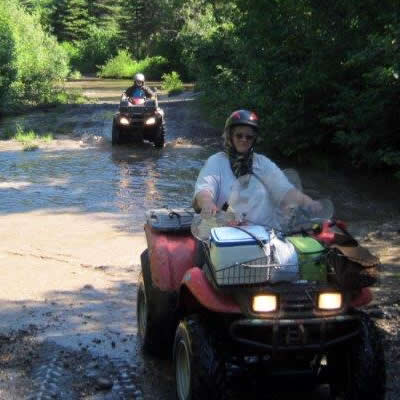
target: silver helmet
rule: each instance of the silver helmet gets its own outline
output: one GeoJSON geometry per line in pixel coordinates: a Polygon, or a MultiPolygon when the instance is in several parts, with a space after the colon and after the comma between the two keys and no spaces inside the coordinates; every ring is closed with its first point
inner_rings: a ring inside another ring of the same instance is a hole
{"type": "Polygon", "coordinates": [[[143,74],[141,73],[136,73],[134,76],[134,80],[137,85],[140,86],[144,85],[145,78],[143,74]]]}

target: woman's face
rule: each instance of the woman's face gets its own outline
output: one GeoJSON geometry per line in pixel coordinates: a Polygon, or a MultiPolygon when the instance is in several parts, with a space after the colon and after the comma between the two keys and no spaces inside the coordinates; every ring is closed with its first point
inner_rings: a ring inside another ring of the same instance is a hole
{"type": "Polygon", "coordinates": [[[233,127],[231,132],[232,136],[232,143],[234,147],[238,153],[247,153],[254,143],[256,137],[254,129],[252,127],[245,125],[239,125],[233,127]]]}

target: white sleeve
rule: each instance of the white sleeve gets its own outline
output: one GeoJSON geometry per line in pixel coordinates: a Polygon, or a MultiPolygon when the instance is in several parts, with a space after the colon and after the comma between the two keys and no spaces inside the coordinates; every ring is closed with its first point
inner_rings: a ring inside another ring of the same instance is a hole
{"type": "Polygon", "coordinates": [[[293,186],[288,179],[281,169],[273,162],[263,155],[260,160],[262,167],[262,178],[266,185],[273,201],[276,205],[280,205],[281,202],[289,190],[293,188],[293,186]]]}
{"type": "Polygon", "coordinates": [[[194,197],[201,191],[208,191],[211,195],[214,201],[216,203],[219,195],[220,187],[220,181],[221,173],[217,155],[213,155],[208,159],[203,167],[200,172],[195,185],[194,197]]]}

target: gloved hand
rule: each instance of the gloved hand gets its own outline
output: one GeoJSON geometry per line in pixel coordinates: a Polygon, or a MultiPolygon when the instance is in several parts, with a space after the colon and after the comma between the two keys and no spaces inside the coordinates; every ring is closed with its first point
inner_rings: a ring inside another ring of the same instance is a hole
{"type": "Polygon", "coordinates": [[[202,208],[200,214],[202,218],[209,218],[216,215],[216,214],[218,210],[217,206],[211,201],[206,201],[202,206],[202,208]]]}

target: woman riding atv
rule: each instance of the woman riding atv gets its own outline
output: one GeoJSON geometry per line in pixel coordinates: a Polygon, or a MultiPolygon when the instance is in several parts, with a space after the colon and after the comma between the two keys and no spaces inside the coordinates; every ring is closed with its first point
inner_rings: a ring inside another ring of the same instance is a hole
{"type": "Polygon", "coordinates": [[[201,211],[202,217],[208,217],[214,215],[220,210],[226,210],[229,206],[228,201],[233,185],[237,178],[249,174],[256,176],[268,190],[269,195],[266,199],[253,198],[253,206],[247,210],[244,219],[270,226],[276,226],[277,211],[296,205],[318,211],[319,203],[297,190],[289,181],[284,173],[268,158],[261,154],[254,152],[254,146],[256,142],[258,133],[258,116],[253,112],[241,109],[234,112],[227,118],[223,134],[224,144],[224,151],[216,153],[209,158],[199,174],[195,187],[193,206],[197,213],[201,211]]]}

